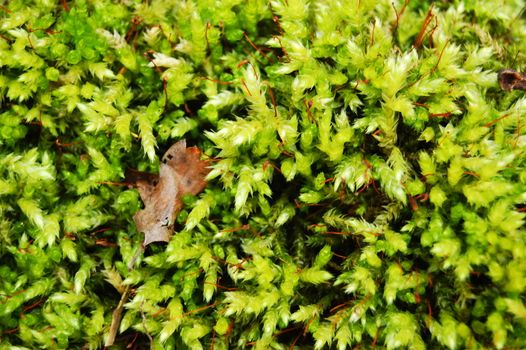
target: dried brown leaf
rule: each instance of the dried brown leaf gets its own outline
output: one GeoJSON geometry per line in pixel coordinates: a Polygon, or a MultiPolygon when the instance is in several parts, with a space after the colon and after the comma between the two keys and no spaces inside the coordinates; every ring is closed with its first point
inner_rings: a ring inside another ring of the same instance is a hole
{"type": "Polygon", "coordinates": [[[195,195],[202,191],[206,185],[205,177],[209,171],[207,167],[209,163],[200,159],[201,151],[196,147],[186,147],[186,141],[182,140],[171,146],[163,156],[158,176],[140,172],[134,172],[135,183],[145,207],[134,215],[134,220],[138,230],[145,234],[143,247],[153,242],[168,242],[172,234],[175,220],[183,205],[182,196],[189,194],[195,195]]]}
{"type": "Polygon", "coordinates": [[[504,69],[498,72],[498,78],[499,84],[502,90],[506,91],[517,90],[526,90],[526,75],[522,73],[516,71],[512,69],[504,69]]]}

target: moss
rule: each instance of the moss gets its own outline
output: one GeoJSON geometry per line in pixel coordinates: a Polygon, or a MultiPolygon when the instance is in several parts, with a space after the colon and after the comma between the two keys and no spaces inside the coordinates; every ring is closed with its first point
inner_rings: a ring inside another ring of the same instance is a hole
{"type": "Polygon", "coordinates": [[[526,100],[522,91],[501,91],[496,72],[504,68],[520,70],[525,63],[526,41],[521,1],[451,2],[348,0],[151,1],[143,2],[14,0],[0,8],[0,348],[102,348],[110,329],[112,315],[123,295],[124,311],[114,348],[198,349],[257,348],[452,348],[525,348],[525,308],[526,270],[524,216],[526,186],[525,155],[526,100]],[[183,199],[185,206],[177,219],[176,233],[168,244],[149,245],[134,269],[127,269],[143,239],[131,218],[143,206],[136,190],[122,186],[126,168],[157,173],[160,155],[180,138],[200,148],[212,165],[204,193],[183,199]]]}

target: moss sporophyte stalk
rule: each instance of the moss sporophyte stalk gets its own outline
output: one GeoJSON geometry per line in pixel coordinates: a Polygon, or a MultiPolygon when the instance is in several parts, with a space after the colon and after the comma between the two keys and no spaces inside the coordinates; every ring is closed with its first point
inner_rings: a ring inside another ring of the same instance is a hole
{"type": "Polygon", "coordinates": [[[526,210],[526,97],[523,90],[526,47],[524,0],[461,1],[383,0],[123,0],[13,0],[0,5],[0,349],[146,349],[519,349],[526,348],[526,251],[524,219],[526,210]],[[165,176],[181,186],[180,170],[192,162],[199,190],[176,192],[169,186],[152,194],[165,176]],[[168,228],[160,242],[143,245],[147,232],[168,228]],[[162,162],[164,154],[189,157],[174,168],[162,162]]]}

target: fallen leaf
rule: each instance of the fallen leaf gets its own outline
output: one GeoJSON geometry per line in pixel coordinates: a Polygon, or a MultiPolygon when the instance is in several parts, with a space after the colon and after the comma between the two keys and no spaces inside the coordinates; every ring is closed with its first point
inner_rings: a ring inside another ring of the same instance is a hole
{"type": "Polygon", "coordinates": [[[153,242],[168,242],[172,234],[175,220],[183,205],[182,196],[189,194],[195,195],[202,191],[206,185],[205,176],[209,173],[208,162],[200,159],[201,151],[196,147],[186,147],[186,141],[182,140],[172,145],[162,157],[159,176],[136,171],[131,174],[132,180],[137,188],[145,207],[134,215],[134,220],[139,231],[144,233],[144,247],[153,242]]]}
{"type": "Polygon", "coordinates": [[[512,69],[504,69],[498,72],[498,78],[499,84],[502,90],[506,91],[517,90],[526,90],[526,75],[522,73],[516,71],[512,69]]]}

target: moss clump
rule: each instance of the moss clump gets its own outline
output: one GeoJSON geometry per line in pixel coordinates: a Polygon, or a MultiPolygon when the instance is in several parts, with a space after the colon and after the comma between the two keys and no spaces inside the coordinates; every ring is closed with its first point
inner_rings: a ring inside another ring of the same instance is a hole
{"type": "Polygon", "coordinates": [[[257,349],[318,348],[524,348],[526,344],[526,252],[524,223],[525,193],[526,99],[522,91],[503,92],[497,84],[497,70],[504,68],[520,69],[525,63],[526,39],[520,1],[450,2],[351,0],[298,0],[90,1],[14,0],[0,8],[0,348],[101,348],[109,331],[112,314],[123,294],[129,293],[114,348],[201,349],[253,348],[257,349]],[[213,165],[206,190],[196,197],[187,197],[169,245],[150,245],[133,270],[127,268],[143,238],[131,219],[142,206],[137,191],[120,186],[127,167],[156,173],[159,156],[174,142],[183,138],[200,148],[213,165]]]}

